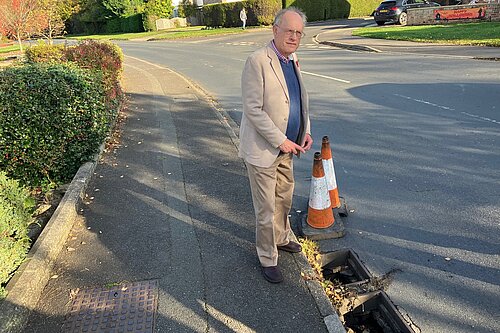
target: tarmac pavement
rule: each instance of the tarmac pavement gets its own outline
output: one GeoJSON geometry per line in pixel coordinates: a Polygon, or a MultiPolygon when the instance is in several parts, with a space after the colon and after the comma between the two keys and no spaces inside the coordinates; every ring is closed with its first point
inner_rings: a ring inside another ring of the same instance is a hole
{"type": "MultiPolygon", "coordinates": [[[[1,306],[0,331],[49,333],[60,332],[79,294],[91,288],[110,288],[142,281],[155,281],[157,286],[155,332],[346,332],[318,282],[304,280],[300,273],[310,273],[310,267],[303,254],[280,253],[279,265],[286,280],[280,284],[269,284],[262,276],[254,245],[254,216],[244,162],[237,157],[237,138],[227,117],[215,109],[199,88],[169,69],[127,56],[125,62],[124,84],[129,100],[125,119],[121,124],[120,140],[101,153],[97,162],[85,165],[79,172],[88,175],[74,179],[79,190],[70,191],[72,198],[65,196],[58,209],[67,206],[73,215],[56,215],[43,231],[63,240],[52,256],[42,251],[34,261],[33,253],[20,271],[21,279],[28,280],[43,269],[45,279],[38,279],[33,289],[17,283],[18,277],[9,285],[10,295],[1,306]],[[32,270],[35,260],[38,266],[32,270]]],[[[51,249],[43,233],[37,243],[51,249]]],[[[94,319],[97,325],[103,324],[106,318],[94,319]]],[[[74,328],[64,332],[81,332],[74,328]]],[[[102,329],[97,332],[116,332],[102,329]]]]}

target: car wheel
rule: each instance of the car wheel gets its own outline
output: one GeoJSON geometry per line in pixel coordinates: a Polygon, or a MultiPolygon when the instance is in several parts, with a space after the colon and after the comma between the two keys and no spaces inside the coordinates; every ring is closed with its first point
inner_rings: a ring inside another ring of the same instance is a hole
{"type": "Polygon", "coordinates": [[[383,21],[375,21],[377,25],[381,26],[384,25],[385,22],[383,21]]]}
{"type": "Polygon", "coordinates": [[[406,26],[407,24],[407,14],[406,12],[402,12],[399,17],[398,20],[399,24],[402,26],[406,26]]]}

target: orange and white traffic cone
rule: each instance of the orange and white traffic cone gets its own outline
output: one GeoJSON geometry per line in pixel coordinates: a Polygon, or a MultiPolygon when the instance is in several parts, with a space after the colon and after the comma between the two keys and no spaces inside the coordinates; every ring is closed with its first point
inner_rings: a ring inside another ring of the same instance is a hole
{"type": "Polygon", "coordinates": [[[331,208],[331,203],[328,191],[323,164],[320,152],[316,152],[314,155],[313,169],[309,199],[309,203],[307,221],[308,225],[314,228],[322,229],[330,227],[334,222],[333,210],[331,208]]]}
{"type": "Polygon", "coordinates": [[[336,179],[335,172],[331,150],[328,136],[324,136],[322,139],[321,157],[322,157],[324,171],[327,182],[330,199],[332,205],[331,208],[341,208],[341,202],[339,196],[336,179]]]}

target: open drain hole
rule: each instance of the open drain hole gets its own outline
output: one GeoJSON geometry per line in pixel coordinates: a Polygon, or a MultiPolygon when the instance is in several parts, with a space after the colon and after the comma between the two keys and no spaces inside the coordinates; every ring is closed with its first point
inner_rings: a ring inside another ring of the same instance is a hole
{"type": "Polygon", "coordinates": [[[341,312],[345,326],[349,332],[390,333],[415,333],[408,325],[389,299],[385,292],[381,291],[377,291],[357,296],[350,311],[343,309],[341,312]]]}
{"type": "Polygon", "coordinates": [[[358,284],[363,284],[369,281],[371,277],[369,272],[360,261],[358,257],[353,251],[346,249],[347,250],[342,250],[331,252],[321,254],[321,262],[323,277],[333,282],[336,282],[348,286],[358,284]]]}
{"type": "Polygon", "coordinates": [[[393,275],[397,270],[392,271],[380,277],[373,277],[354,251],[347,249],[321,254],[321,264],[323,277],[331,282],[339,288],[342,299],[337,306],[342,321],[349,333],[411,333],[415,332],[403,318],[382,288],[387,287],[391,280],[393,275]]]}

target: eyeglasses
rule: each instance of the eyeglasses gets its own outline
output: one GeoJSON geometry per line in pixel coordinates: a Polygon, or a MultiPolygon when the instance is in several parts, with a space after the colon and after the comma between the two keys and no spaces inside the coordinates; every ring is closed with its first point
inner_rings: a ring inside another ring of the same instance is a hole
{"type": "Polygon", "coordinates": [[[288,29],[284,29],[281,27],[277,25],[276,26],[281,29],[282,29],[287,37],[291,37],[295,35],[299,38],[299,39],[305,36],[305,33],[297,30],[288,29]]]}

